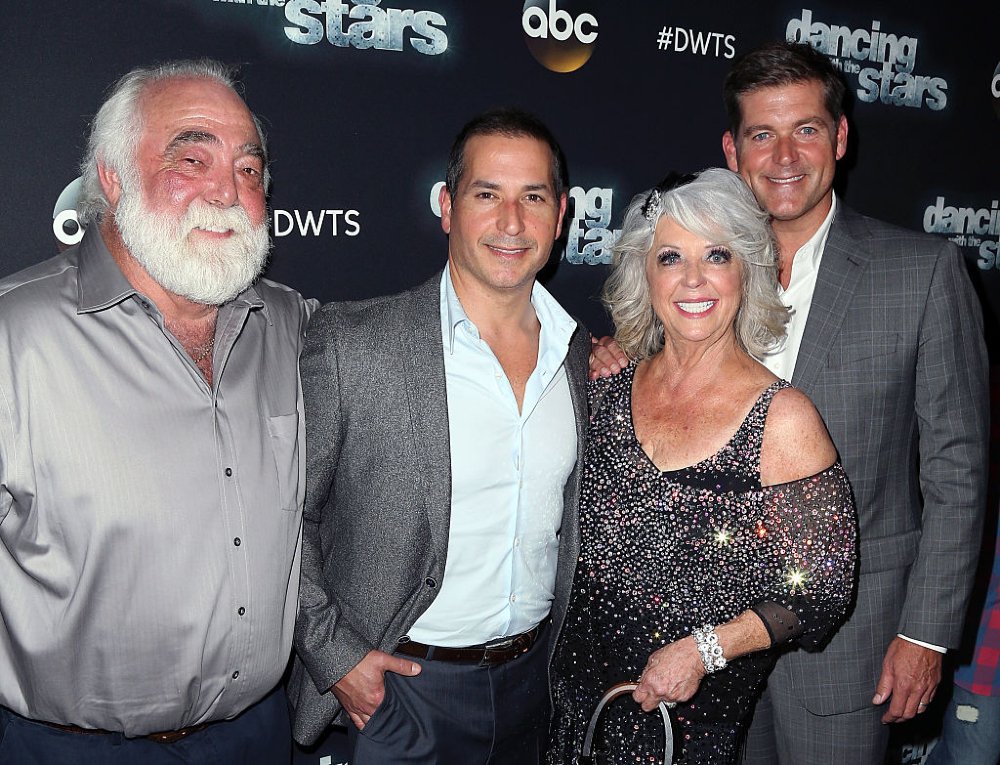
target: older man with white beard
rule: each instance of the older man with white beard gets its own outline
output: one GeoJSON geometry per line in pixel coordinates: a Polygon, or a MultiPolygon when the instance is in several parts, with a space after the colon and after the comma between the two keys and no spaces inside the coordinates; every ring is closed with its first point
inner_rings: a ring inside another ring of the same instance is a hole
{"type": "Polygon", "coordinates": [[[291,760],[286,701],[277,687],[289,657],[296,602],[302,491],[301,397],[295,364],[312,305],[291,289],[258,278],[269,248],[265,199],[267,172],[263,135],[223,67],[213,62],[178,62],[130,72],[115,86],[94,120],[83,171],[85,189],[79,212],[88,229],[80,245],[0,282],[0,703],[0,762],[89,764],[250,763],[273,765],[291,760]]]}

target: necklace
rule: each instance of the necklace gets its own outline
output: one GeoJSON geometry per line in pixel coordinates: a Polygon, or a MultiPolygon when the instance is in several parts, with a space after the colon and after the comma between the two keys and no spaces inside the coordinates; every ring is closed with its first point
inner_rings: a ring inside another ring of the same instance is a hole
{"type": "Polygon", "coordinates": [[[194,363],[197,365],[204,361],[212,351],[214,347],[215,339],[213,336],[210,340],[197,355],[193,356],[194,363]]]}

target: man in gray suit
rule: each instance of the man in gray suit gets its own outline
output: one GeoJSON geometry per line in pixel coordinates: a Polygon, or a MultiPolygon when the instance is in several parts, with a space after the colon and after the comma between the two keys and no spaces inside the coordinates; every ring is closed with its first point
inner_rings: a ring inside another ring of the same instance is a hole
{"type": "Polygon", "coordinates": [[[535,280],[559,235],[566,203],[561,152],[547,127],[523,112],[500,110],[472,119],[455,140],[441,197],[442,227],[449,236],[447,268],[422,286],[396,296],[322,307],[311,324],[301,362],[307,425],[307,499],[304,513],[303,572],[291,695],[295,709],[294,736],[311,744],[343,710],[354,745],[353,763],[539,763],[549,720],[547,664],[565,609],[577,551],[577,467],[582,457],[586,405],[584,387],[591,338],[535,280]]]}
{"type": "Polygon", "coordinates": [[[903,230],[857,214],[836,198],[832,188],[836,163],[845,153],[849,126],[842,110],[845,85],[827,58],[806,44],[778,43],[751,52],[734,65],[724,88],[731,129],[722,138],[729,167],[742,175],[772,218],[780,253],[779,277],[783,301],[794,310],[784,347],[764,363],[808,394],[823,416],[855,491],[860,527],[860,576],[854,613],[821,653],[794,651],[780,659],[754,717],[745,762],[790,765],[883,763],[888,739],[887,723],[909,719],[925,709],[939,684],[943,651],[957,646],[975,566],[984,511],[988,414],[986,358],[979,305],[958,249],[946,240],[903,230]]]}

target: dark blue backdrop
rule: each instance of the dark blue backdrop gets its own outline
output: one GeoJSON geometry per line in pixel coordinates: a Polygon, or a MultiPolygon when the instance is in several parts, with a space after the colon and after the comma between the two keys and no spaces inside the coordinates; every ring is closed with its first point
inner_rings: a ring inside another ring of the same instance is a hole
{"type": "MultiPolygon", "coordinates": [[[[469,117],[487,107],[511,104],[535,111],[547,121],[565,146],[574,193],[566,241],[545,275],[550,290],[598,335],[611,328],[597,299],[616,225],[631,194],[658,181],[668,169],[691,170],[723,164],[719,138],[725,127],[720,85],[733,57],[763,41],[791,36],[822,47],[843,70],[853,92],[849,155],[842,163],[837,187],[854,208],[902,225],[951,237],[961,245],[986,310],[988,342],[996,359],[999,297],[998,140],[1000,124],[1000,3],[878,0],[675,3],[650,0],[476,0],[369,1],[303,0],[77,0],[59,3],[2,1],[0,115],[2,199],[0,272],[9,273],[46,257],[79,234],[68,206],[87,123],[111,81],[139,62],[207,55],[241,65],[247,100],[268,128],[275,180],[271,200],[276,245],[269,275],[323,301],[393,292],[421,281],[444,263],[445,243],[432,202],[452,137],[469,117]]],[[[314,752],[296,755],[303,764],[332,765],[346,761],[336,735],[314,752]]],[[[920,761],[920,732],[902,732],[897,760],[920,761]]]]}

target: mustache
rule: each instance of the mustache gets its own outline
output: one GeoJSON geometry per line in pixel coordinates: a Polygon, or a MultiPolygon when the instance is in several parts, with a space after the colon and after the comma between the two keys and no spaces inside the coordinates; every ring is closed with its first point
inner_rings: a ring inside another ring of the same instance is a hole
{"type": "Polygon", "coordinates": [[[224,208],[213,206],[202,200],[194,200],[180,218],[177,224],[180,234],[185,236],[197,228],[215,230],[229,230],[238,235],[245,235],[250,233],[260,226],[267,226],[267,217],[258,227],[252,223],[244,207],[240,205],[224,208]]]}

